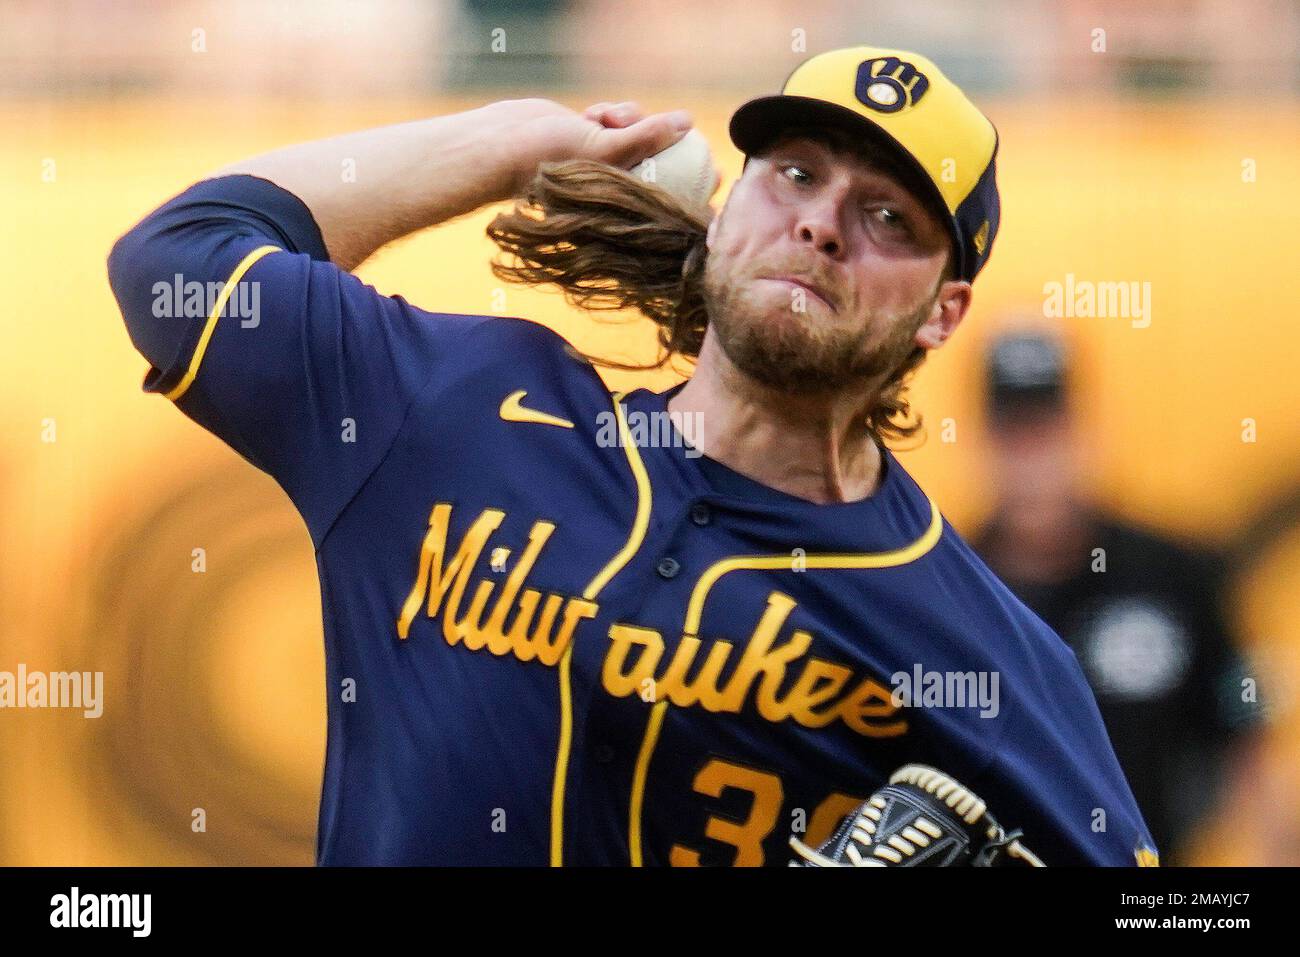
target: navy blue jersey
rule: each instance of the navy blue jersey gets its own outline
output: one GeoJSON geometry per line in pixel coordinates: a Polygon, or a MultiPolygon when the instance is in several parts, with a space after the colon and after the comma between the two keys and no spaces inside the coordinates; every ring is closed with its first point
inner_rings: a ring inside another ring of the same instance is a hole
{"type": "Polygon", "coordinates": [[[882,485],[865,501],[818,505],[770,488],[698,453],[688,420],[666,414],[669,392],[617,394],[550,329],[520,318],[430,313],[379,292],[331,264],[311,212],[291,193],[253,176],[207,179],[164,205],[116,243],[108,275],[135,345],[151,364],[143,389],[160,394],[278,481],[302,515],[315,547],[321,588],[328,685],[328,737],[316,857],[321,864],[786,864],[792,833],[813,844],[905,762],[931,763],[970,787],[1049,864],[1129,864],[1148,859],[1152,844],[1072,651],[983,565],[893,455],[884,452],[882,485]]]}

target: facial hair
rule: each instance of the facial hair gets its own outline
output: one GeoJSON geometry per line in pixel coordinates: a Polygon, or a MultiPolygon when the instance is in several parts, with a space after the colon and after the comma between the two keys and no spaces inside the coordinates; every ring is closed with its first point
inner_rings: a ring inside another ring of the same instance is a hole
{"type": "Polygon", "coordinates": [[[770,322],[740,295],[742,284],[734,280],[713,256],[706,264],[703,290],[710,326],[714,328],[720,348],[734,366],[745,375],[775,390],[801,395],[842,391],[847,387],[886,381],[915,350],[914,335],[932,310],[933,298],[906,315],[868,315],[852,329],[818,327],[813,321],[770,322]],[[886,337],[874,345],[868,345],[881,326],[888,330],[886,337]]]}

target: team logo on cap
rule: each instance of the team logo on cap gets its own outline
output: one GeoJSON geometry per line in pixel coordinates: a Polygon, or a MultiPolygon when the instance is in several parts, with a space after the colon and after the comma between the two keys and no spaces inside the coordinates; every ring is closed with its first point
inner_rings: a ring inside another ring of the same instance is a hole
{"type": "Polygon", "coordinates": [[[866,106],[881,113],[895,113],[915,105],[929,88],[929,79],[911,63],[892,56],[869,59],[862,62],[858,69],[855,87],[855,96],[866,106]]]}

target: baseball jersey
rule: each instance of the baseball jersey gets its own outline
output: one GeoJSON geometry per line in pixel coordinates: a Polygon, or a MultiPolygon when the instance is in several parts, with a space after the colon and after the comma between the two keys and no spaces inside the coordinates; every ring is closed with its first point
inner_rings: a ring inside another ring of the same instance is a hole
{"type": "Polygon", "coordinates": [[[279,483],[301,514],[314,546],[320,582],[328,691],[328,734],[317,843],[319,864],[786,865],[791,834],[813,844],[905,762],[933,764],[973,790],[1049,864],[1132,864],[1154,860],[1154,849],[1072,651],[986,568],[893,455],[883,450],[881,486],[863,501],[819,505],[768,487],[702,454],[691,442],[692,422],[666,410],[675,389],[611,394],[595,370],[550,329],[519,317],[428,313],[333,266],[309,209],[291,193],[255,176],[203,180],[163,206],[117,241],[108,274],[134,344],[151,366],[143,382],[279,483]]]}

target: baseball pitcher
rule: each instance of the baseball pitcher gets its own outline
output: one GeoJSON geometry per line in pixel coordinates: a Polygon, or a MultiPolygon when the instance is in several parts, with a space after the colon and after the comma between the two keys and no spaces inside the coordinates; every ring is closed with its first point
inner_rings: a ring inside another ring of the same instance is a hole
{"type": "Polygon", "coordinates": [[[108,274],[133,343],[151,365],[143,384],[276,479],[301,514],[314,544],[321,588],[328,685],[328,737],[316,854],[319,864],[834,865],[1155,863],[1155,851],[1073,653],[977,559],[888,447],[917,430],[904,389],[909,373],[959,329],[999,228],[995,127],[930,60],[908,51],[855,47],[811,56],[777,94],[742,104],[729,129],[746,162],[721,211],[691,208],[626,171],[681,139],[692,120],[681,112],[644,116],[635,104],[598,103],[581,115],[549,100],[525,99],[287,148],[223,170],[168,201],[116,242],[108,274]],[[488,232],[508,258],[492,267],[509,280],[557,285],[580,307],[634,306],[657,322],[664,353],[693,361],[693,375],[667,392],[609,393],[592,358],[527,318],[430,312],[367,286],[349,271],[390,240],[511,198],[488,232]],[[199,315],[156,308],[177,276],[214,294],[199,315]]]}

